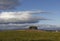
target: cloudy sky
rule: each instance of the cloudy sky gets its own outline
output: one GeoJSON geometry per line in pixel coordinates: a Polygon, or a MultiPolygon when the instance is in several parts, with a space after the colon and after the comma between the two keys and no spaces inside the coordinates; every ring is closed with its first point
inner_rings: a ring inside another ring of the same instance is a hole
{"type": "Polygon", "coordinates": [[[41,21],[38,23],[43,24],[53,24],[60,25],[60,0],[22,0],[21,5],[17,10],[23,11],[24,10],[38,10],[50,12],[51,13],[45,14],[41,14],[39,15],[45,18],[52,19],[50,20],[41,21]],[[20,9],[19,10],[19,8],[20,8],[20,9]]]}
{"type": "Polygon", "coordinates": [[[10,0],[0,0],[0,24],[13,23],[25,24],[28,23],[28,24],[32,23],[36,24],[34,23],[41,24],[48,24],[52,25],[50,24],[55,25],[60,25],[60,0],[12,0],[14,1],[10,0]],[[8,4],[7,5],[7,3],[8,3],[8,4]]]}

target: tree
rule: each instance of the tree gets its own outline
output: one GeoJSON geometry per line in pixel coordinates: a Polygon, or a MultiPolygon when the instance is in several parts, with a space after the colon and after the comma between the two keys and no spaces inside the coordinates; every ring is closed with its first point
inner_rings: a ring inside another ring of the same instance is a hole
{"type": "Polygon", "coordinates": [[[33,29],[34,30],[38,29],[37,26],[30,26],[29,29],[33,29]]]}

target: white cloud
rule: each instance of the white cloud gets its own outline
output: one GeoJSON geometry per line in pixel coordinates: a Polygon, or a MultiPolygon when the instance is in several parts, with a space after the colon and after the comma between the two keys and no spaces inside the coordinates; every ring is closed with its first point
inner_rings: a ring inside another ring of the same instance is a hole
{"type": "Polygon", "coordinates": [[[38,17],[39,16],[33,17],[32,13],[33,14],[37,14],[42,12],[44,11],[20,11],[22,12],[18,11],[20,12],[1,12],[0,17],[0,23],[35,23],[39,21],[40,20],[46,20],[44,18],[38,17]]]}

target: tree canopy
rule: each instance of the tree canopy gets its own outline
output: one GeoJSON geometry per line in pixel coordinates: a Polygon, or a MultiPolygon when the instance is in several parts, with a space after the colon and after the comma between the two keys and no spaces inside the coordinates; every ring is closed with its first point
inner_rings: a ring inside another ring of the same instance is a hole
{"type": "Polygon", "coordinates": [[[36,29],[34,30],[38,29],[37,26],[30,26],[29,29],[36,29]]]}

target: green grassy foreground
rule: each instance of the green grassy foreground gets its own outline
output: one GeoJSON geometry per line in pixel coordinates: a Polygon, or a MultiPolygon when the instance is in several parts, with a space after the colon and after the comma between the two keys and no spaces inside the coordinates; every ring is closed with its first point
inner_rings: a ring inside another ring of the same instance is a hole
{"type": "Polygon", "coordinates": [[[22,30],[18,31],[1,31],[0,34],[0,41],[60,41],[60,32],[47,32],[43,31],[45,32],[40,31],[36,31],[30,30],[32,31],[28,30],[22,30]]]}

